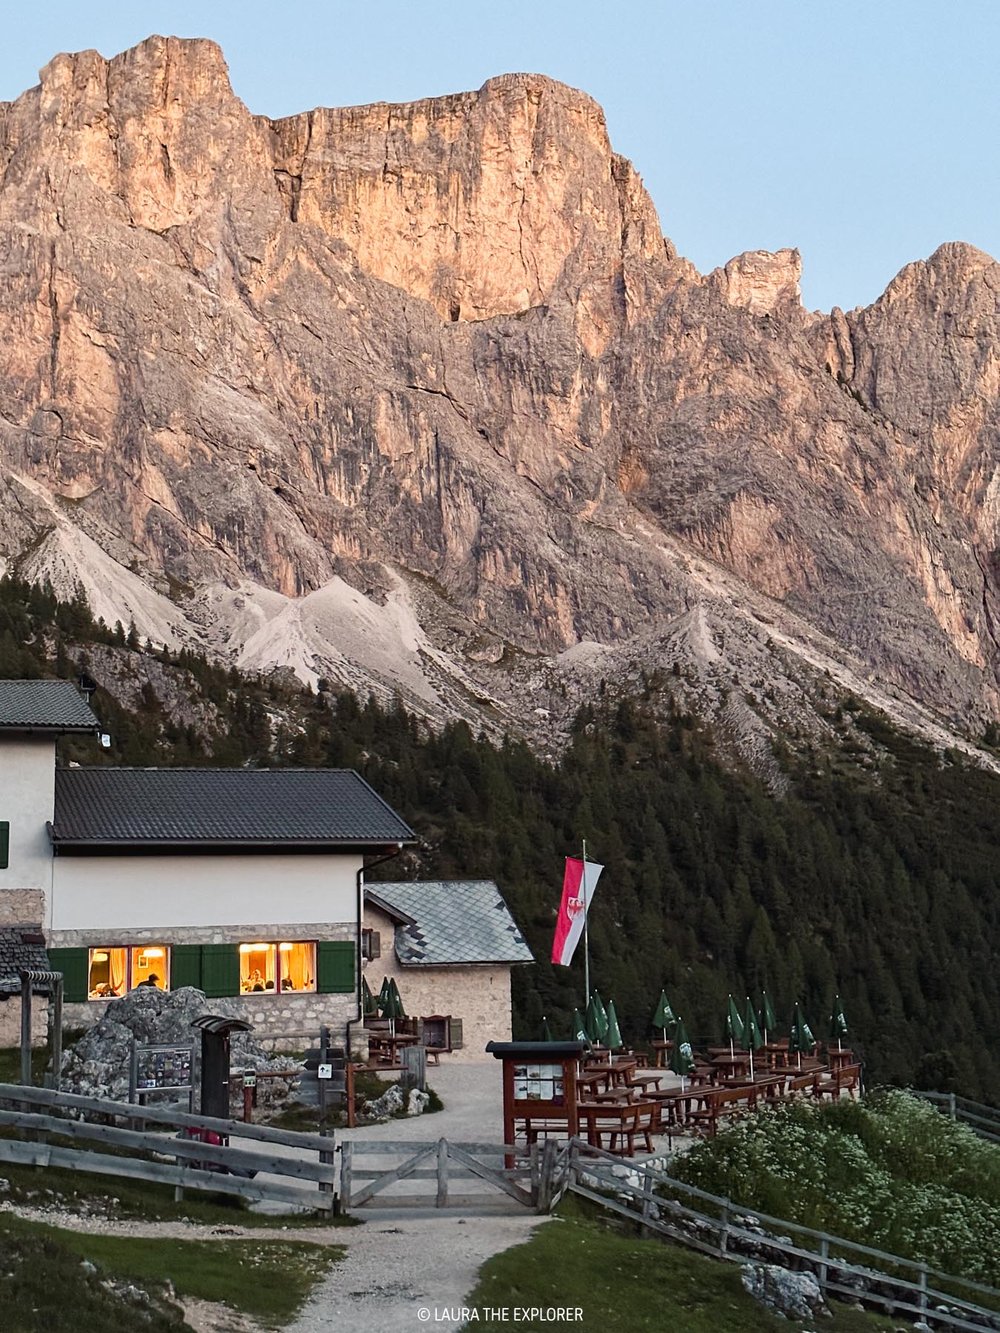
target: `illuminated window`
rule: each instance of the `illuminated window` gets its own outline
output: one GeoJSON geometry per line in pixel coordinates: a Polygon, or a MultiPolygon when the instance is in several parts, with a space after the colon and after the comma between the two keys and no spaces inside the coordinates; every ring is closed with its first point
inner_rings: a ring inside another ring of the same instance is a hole
{"type": "Polygon", "coordinates": [[[239,946],[241,993],[271,993],[316,992],[315,972],[316,946],[314,942],[295,942],[284,941],[244,943],[239,946]]]}
{"type": "Polygon", "coordinates": [[[149,945],[140,947],[100,946],[89,950],[88,995],[91,1000],[120,996],[137,986],[153,987],[163,990],[169,989],[169,947],[162,945],[149,945]]]}

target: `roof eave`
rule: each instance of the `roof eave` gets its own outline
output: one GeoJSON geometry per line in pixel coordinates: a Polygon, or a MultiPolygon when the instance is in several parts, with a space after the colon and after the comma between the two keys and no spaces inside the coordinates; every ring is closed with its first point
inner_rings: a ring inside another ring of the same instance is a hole
{"type": "Polygon", "coordinates": [[[251,853],[257,851],[311,851],[316,852],[365,853],[415,845],[416,838],[282,839],[273,838],[249,839],[222,839],[116,838],[60,836],[51,824],[47,827],[54,852],[86,852],[105,851],[111,853],[202,850],[251,853]]]}

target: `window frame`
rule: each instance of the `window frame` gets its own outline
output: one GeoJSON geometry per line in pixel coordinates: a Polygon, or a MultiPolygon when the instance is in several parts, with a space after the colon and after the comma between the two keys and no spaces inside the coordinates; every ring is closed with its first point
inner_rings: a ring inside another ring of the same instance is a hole
{"type": "Polygon", "coordinates": [[[283,996],[296,995],[310,995],[318,993],[318,940],[270,940],[242,941],[236,947],[238,960],[238,993],[241,997],[249,995],[283,996]],[[298,948],[311,949],[307,967],[311,977],[311,985],[296,986],[285,983],[281,962],[282,954],[298,948]],[[252,972],[249,977],[244,977],[244,959],[260,953],[265,954],[264,973],[259,973],[258,989],[247,983],[254,977],[252,972]],[[269,987],[266,982],[272,979],[275,985],[269,987]]]}
{"type": "MultiPolygon", "coordinates": [[[[126,943],[109,944],[102,943],[86,946],[86,998],[88,1003],[123,997],[143,983],[133,980],[138,973],[136,966],[137,955],[153,950],[160,951],[157,955],[159,970],[157,974],[162,983],[151,988],[166,992],[171,990],[171,947],[170,943],[151,942],[142,944],[126,943]],[[109,978],[110,974],[110,955],[115,951],[122,951],[125,956],[124,980],[120,991],[111,991],[103,995],[93,994],[92,973],[96,954],[103,951],[109,955],[109,978]]],[[[148,973],[152,968],[146,967],[148,973]]]]}

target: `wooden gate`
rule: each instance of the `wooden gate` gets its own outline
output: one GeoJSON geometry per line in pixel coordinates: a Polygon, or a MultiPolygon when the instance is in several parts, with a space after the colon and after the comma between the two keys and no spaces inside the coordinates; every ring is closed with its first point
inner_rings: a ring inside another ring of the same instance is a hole
{"type": "MultiPolygon", "coordinates": [[[[497,1203],[497,1191],[527,1208],[548,1208],[547,1193],[542,1184],[544,1154],[536,1143],[530,1150],[516,1150],[504,1144],[455,1143],[443,1138],[430,1142],[345,1139],[340,1142],[341,1166],[339,1201],[342,1212],[367,1207],[449,1207],[469,1209],[497,1203]]],[[[556,1145],[552,1141],[550,1154],[554,1156],[556,1145]]]]}

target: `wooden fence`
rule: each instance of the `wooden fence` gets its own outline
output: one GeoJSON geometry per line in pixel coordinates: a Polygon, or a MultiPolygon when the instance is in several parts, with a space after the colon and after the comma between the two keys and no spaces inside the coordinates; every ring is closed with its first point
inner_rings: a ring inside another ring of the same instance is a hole
{"type": "Polygon", "coordinates": [[[115,1102],[20,1085],[0,1084],[0,1161],[47,1166],[174,1185],[178,1197],[185,1188],[231,1194],[253,1202],[270,1201],[328,1212],[335,1207],[334,1139],[323,1135],[293,1132],[177,1111],[171,1108],[115,1102]],[[217,1141],[208,1143],[201,1137],[170,1137],[170,1131],[211,1136],[217,1141]],[[19,1132],[23,1138],[9,1137],[9,1130],[19,1132]]]}
{"type": "Polygon", "coordinates": [[[764,1214],[695,1188],[648,1164],[628,1163],[624,1175],[622,1159],[589,1146],[584,1140],[574,1139],[552,1161],[553,1178],[547,1191],[553,1201],[567,1189],[639,1224],[645,1229],[710,1255],[742,1263],[761,1261],[815,1274],[822,1293],[875,1306],[889,1314],[930,1320],[936,1327],[981,1332],[985,1329],[1000,1329],[1000,1290],[935,1270],[926,1265],[764,1214]]]}
{"type": "Polygon", "coordinates": [[[552,1199],[546,1183],[552,1179],[556,1145],[554,1140],[523,1150],[500,1144],[456,1143],[442,1138],[435,1141],[385,1141],[362,1139],[342,1139],[338,1149],[341,1155],[340,1206],[343,1212],[373,1204],[384,1207],[478,1207],[489,1201],[491,1191],[499,1191],[525,1206],[548,1212],[552,1199]],[[455,1193],[454,1183],[477,1181],[488,1187],[476,1193],[455,1193]],[[386,1193],[404,1181],[418,1182],[406,1192],[386,1193]]]}
{"type": "Polygon", "coordinates": [[[980,1137],[995,1142],[1000,1142],[1000,1110],[960,1097],[953,1093],[908,1090],[912,1095],[932,1103],[943,1113],[954,1119],[966,1124],[980,1137]]]}

